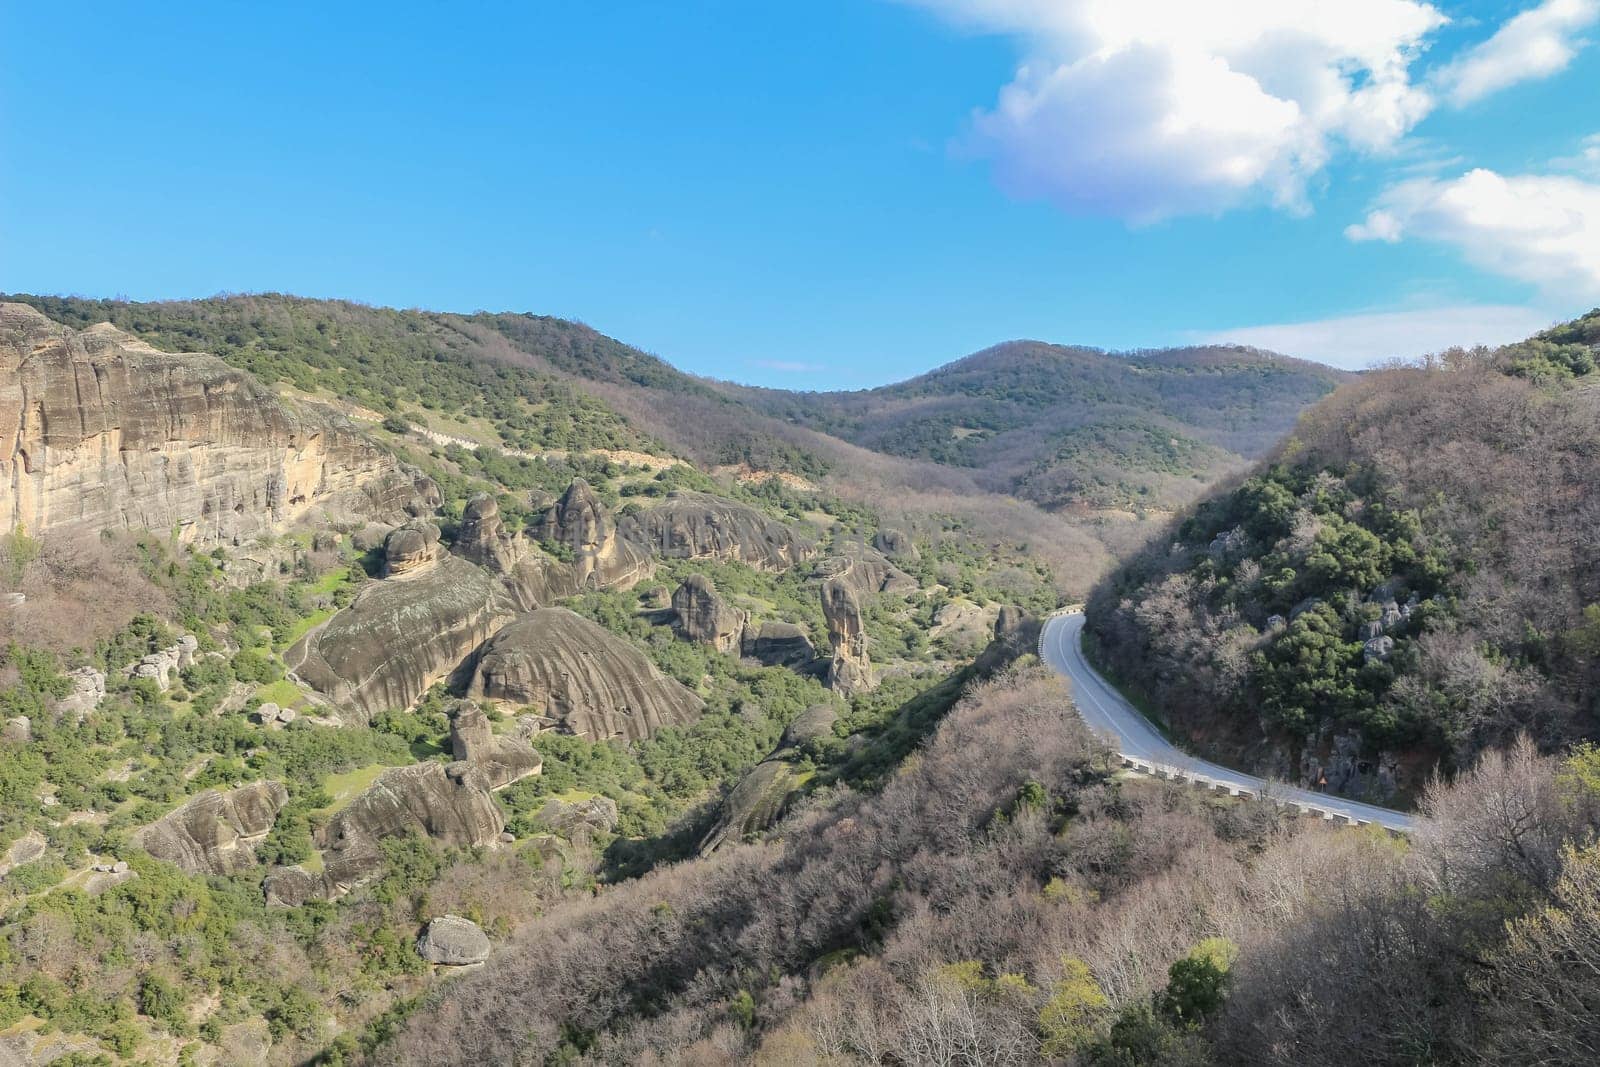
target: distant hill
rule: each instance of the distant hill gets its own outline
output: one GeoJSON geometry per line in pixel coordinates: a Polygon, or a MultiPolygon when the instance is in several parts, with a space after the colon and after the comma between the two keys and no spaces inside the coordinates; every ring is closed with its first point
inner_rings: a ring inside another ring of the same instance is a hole
{"type": "Polygon", "coordinates": [[[1418,367],[1374,371],[1311,409],[1288,439],[1251,476],[1208,497],[1100,587],[1089,605],[1089,627],[1104,662],[1196,745],[1282,776],[1356,793],[1415,792],[1436,764],[1451,772],[1525,731],[1546,749],[1600,733],[1600,567],[1593,548],[1600,538],[1600,315],[1600,311],[1501,349],[1451,350],[1418,367]]]}
{"type": "Polygon", "coordinates": [[[990,348],[902,383],[858,392],[798,393],[748,388],[737,393],[762,410],[884,453],[983,471],[989,487],[1013,492],[1047,508],[1170,508],[1187,502],[1205,485],[1262,453],[1284,434],[1301,411],[1351,376],[1330,368],[1249,348],[1218,346],[1167,349],[1124,354],[1031,341],[1012,341],[990,348]]]}

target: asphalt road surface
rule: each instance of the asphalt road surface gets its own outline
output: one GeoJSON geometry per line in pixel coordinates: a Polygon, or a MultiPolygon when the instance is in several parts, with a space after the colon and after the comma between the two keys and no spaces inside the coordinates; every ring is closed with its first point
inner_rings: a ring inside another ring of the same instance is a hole
{"type": "Polygon", "coordinates": [[[1214,764],[1185,753],[1163,738],[1159,731],[1087,662],[1080,647],[1085,618],[1080,611],[1048,618],[1043,631],[1040,651],[1047,664],[1072,682],[1075,704],[1090,728],[1114,743],[1125,758],[1142,761],[1187,775],[1199,775],[1225,785],[1259,794],[1264,791],[1277,800],[1306,806],[1361,822],[1372,822],[1393,830],[1410,832],[1416,823],[1413,815],[1327,794],[1288,786],[1214,764]]]}

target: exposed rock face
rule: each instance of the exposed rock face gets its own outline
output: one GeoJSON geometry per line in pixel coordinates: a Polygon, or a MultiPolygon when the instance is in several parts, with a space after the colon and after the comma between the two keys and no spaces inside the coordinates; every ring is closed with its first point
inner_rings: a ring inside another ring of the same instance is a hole
{"type": "MultiPolygon", "coordinates": [[[[198,648],[198,640],[192,635],[185,634],[173,645],[149,654],[123,669],[124,676],[137,679],[147,678],[155,681],[159,689],[164,692],[171,687],[173,674],[192,665],[198,648]]],[[[100,694],[103,698],[104,691],[102,682],[100,694]]]]}
{"type": "Polygon", "coordinates": [[[228,875],[255,865],[255,846],[265,837],[289,797],[281,782],[255,782],[224,793],[212,790],[201,793],[160,820],[140,829],[134,836],[135,842],[152,856],[171,863],[193,875],[228,875]]]}
{"type": "Polygon", "coordinates": [[[809,668],[815,662],[815,649],[805,630],[792,623],[770,621],[763,623],[753,634],[750,627],[746,627],[742,654],[752,658],[767,666],[780,666],[798,670],[809,668]]]}
{"type": "Polygon", "coordinates": [[[619,809],[615,801],[607,797],[599,796],[571,803],[552,797],[537,813],[536,820],[547,829],[568,839],[591,836],[596,833],[613,831],[619,822],[619,809]]]}
{"type": "Polygon", "coordinates": [[[663,502],[626,518],[621,526],[624,538],[664,558],[734,560],[768,571],[785,570],[816,555],[815,541],[753,508],[699,492],[674,491],[663,502]]]}
{"type": "Polygon", "coordinates": [[[61,717],[69,717],[79,722],[99,707],[106,695],[106,675],[91,667],[80,667],[67,674],[73,690],[66,696],[56,701],[53,707],[54,713],[61,717]]]}
{"type": "Polygon", "coordinates": [[[467,919],[453,915],[444,915],[431,920],[418,940],[416,948],[423,959],[432,964],[451,966],[465,966],[486,962],[491,949],[489,939],[476,924],[467,919]]]}
{"type": "Polygon", "coordinates": [[[891,559],[912,562],[918,561],[920,553],[910,535],[903,530],[895,528],[882,528],[874,538],[874,548],[891,559]]]}
{"type": "Polygon", "coordinates": [[[467,501],[453,550],[456,554],[498,574],[508,574],[516,565],[525,550],[518,540],[505,531],[500,515],[498,502],[489,494],[477,494],[467,501]]]}
{"type": "Polygon", "coordinates": [[[408,508],[437,506],[437,488],[332,416],[296,413],[249,376],[208,355],[162,353],[105,324],[74,332],[22,304],[0,303],[0,486],[0,529],[94,537],[103,529],[177,530],[181,540],[201,544],[235,544],[306,519],[339,521],[358,516],[404,516],[408,508]]]}
{"type": "Polygon", "coordinates": [[[672,607],[676,613],[675,630],[687,640],[710,646],[720,652],[739,653],[748,620],[747,613],[730,605],[718,594],[712,581],[703,575],[692,574],[682,583],[672,597],[672,607]]]}
{"type": "Polygon", "coordinates": [[[16,716],[6,720],[0,728],[0,741],[18,744],[26,743],[32,740],[32,722],[28,716],[16,716]]]}
{"type": "Polygon", "coordinates": [[[583,479],[576,479],[556,504],[546,511],[535,529],[535,538],[565,546],[573,553],[574,581],[577,590],[596,588],[626,588],[654,572],[648,554],[618,536],[617,525],[610,512],[583,479]]]}
{"type": "Polygon", "coordinates": [[[471,696],[540,708],[566,731],[593,739],[619,737],[631,740],[647,737],[661,727],[686,723],[697,717],[705,706],[699,697],[676,681],[663,675],[643,653],[567,609],[542,609],[523,616],[501,630],[482,651],[471,687],[471,696]]]}
{"type": "Polygon", "coordinates": [[[861,599],[880,593],[898,595],[910,593],[917,588],[916,580],[897,567],[877,551],[858,544],[844,546],[846,552],[820,560],[815,569],[816,576],[824,581],[833,580],[846,585],[861,599]]]}
{"type": "Polygon", "coordinates": [[[497,790],[525,777],[539,773],[542,768],[542,756],[523,738],[495,735],[487,716],[479,706],[469,701],[456,701],[450,710],[452,752],[455,760],[472,765],[482,772],[491,790],[497,790]]]}
{"type": "Polygon", "coordinates": [[[723,803],[716,823],[699,845],[702,855],[728,844],[735,844],[771,828],[785,815],[805,785],[806,778],[797,771],[792,761],[807,742],[831,735],[838,711],[830,705],[822,704],[809,708],[794,720],[786,730],[777,749],[740,780],[723,803]]]}
{"type": "Polygon", "coordinates": [[[334,703],[368,717],[383,710],[409,708],[432,684],[469,669],[473,652],[516,613],[516,604],[496,576],[462,559],[449,555],[427,566],[378,582],[367,583],[352,604],[290,648],[285,660],[298,679],[318,690],[334,703]]]}
{"type": "Polygon", "coordinates": [[[384,577],[399,577],[421,570],[436,562],[439,554],[440,527],[425,519],[415,519],[390,532],[384,543],[384,577]]]}
{"type": "Polygon", "coordinates": [[[1330,726],[1325,727],[1303,747],[1300,760],[1302,786],[1345,796],[1381,801],[1390,797],[1396,790],[1400,773],[1399,762],[1393,753],[1379,751],[1369,759],[1363,756],[1364,744],[1360,731],[1334,732],[1330,726]]]}
{"type": "Polygon", "coordinates": [[[821,589],[822,608],[828,628],[832,656],[827,679],[829,687],[847,695],[873,688],[876,684],[867,654],[863,615],[860,601],[851,583],[843,578],[830,577],[824,580],[821,589]]]}
{"type": "Polygon", "coordinates": [[[429,762],[387,770],[364,792],[332,818],[315,839],[323,851],[324,871],[315,874],[297,866],[272,871],[265,882],[268,903],[295,907],[311,899],[332,900],[382,873],[382,839],[418,832],[444,845],[462,848],[494,844],[505,825],[483,771],[473,764],[429,762]]]}

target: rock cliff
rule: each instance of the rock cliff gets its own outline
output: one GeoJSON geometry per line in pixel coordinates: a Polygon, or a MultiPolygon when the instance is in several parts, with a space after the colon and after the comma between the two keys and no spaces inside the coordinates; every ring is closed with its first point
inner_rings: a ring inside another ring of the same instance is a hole
{"type": "Polygon", "coordinates": [[[385,709],[407,709],[434,683],[469,669],[473,652],[516,613],[516,604],[495,574],[450,554],[419,563],[411,556],[419,538],[414,528],[401,527],[386,541],[386,559],[391,572],[398,557],[401,565],[395,576],[367,584],[355,600],[321,627],[310,632],[286,654],[285,660],[298,679],[318,690],[337,705],[367,718],[385,709]]]}
{"type": "Polygon", "coordinates": [[[192,875],[233,875],[256,864],[255,846],[270,830],[289,797],[284,786],[279,782],[259,781],[225,793],[211,790],[201,793],[161,819],[135,832],[134,842],[155,858],[170,862],[192,875]]]}
{"type": "Polygon", "coordinates": [[[698,492],[675,491],[659,504],[624,518],[621,527],[622,537],[653,553],[669,559],[710,559],[738,561],[768,571],[785,570],[816,555],[816,543],[807,536],[749,506],[698,492]]]}
{"type": "Polygon", "coordinates": [[[627,588],[653,573],[653,565],[648,553],[618,536],[617,525],[609,510],[584,480],[576,478],[559,500],[546,511],[534,528],[534,535],[538,540],[560,546],[571,553],[573,592],[594,588],[627,588]]]}
{"type": "Polygon", "coordinates": [[[740,653],[744,634],[749,619],[748,613],[734,607],[721,597],[710,579],[700,574],[694,574],[687,577],[672,596],[672,608],[676,614],[675,629],[686,640],[707,645],[720,652],[740,653]]]}
{"type": "Polygon", "coordinates": [[[524,738],[495,735],[488,718],[479,706],[469,701],[457,701],[450,708],[452,754],[455,760],[474,766],[482,772],[489,789],[497,790],[523,778],[540,773],[543,758],[524,738]]]}
{"type": "Polygon", "coordinates": [[[800,671],[812,668],[816,658],[815,648],[804,629],[795,624],[778,621],[767,621],[757,629],[749,626],[745,627],[742,655],[756,660],[766,666],[781,666],[800,671]]]}
{"type": "Polygon", "coordinates": [[[430,510],[438,504],[437,488],[362,437],[348,424],[327,415],[293,411],[254,379],[209,355],[162,353],[104,323],[79,332],[59,325],[23,304],[0,303],[0,511],[0,529],[94,537],[106,529],[176,530],[182,540],[204,545],[237,543],[305,520],[339,521],[371,516],[398,522],[411,510],[430,510]]]}
{"type": "Polygon", "coordinates": [[[469,695],[538,708],[569,732],[593,739],[617,737],[633,740],[647,737],[661,727],[689,722],[703,711],[703,701],[693,692],[666,676],[641,652],[587,620],[565,609],[540,609],[522,617],[504,628],[482,649],[469,695]]]}
{"type": "Polygon", "coordinates": [[[775,825],[788,811],[809,777],[796,769],[793,761],[806,743],[831,736],[838,712],[831,705],[821,704],[807,709],[786,729],[777,749],[741,779],[723,802],[716,822],[698,847],[704,855],[728,844],[736,844],[775,825]]]}

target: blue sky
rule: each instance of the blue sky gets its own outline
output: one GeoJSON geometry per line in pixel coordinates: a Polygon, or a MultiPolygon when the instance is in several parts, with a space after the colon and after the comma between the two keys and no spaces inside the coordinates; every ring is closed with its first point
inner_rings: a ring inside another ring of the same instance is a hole
{"type": "Polygon", "coordinates": [[[1008,337],[1129,348],[1233,337],[1347,365],[1461,341],[1504,340],[1600,303],[1600,53],[1600,0],[1427,5],[1417,0],[816,0],[706,3],[553,2],[527,5],[11,5],[0,47],[0,289],[151,299],[268,290],[449,310],[525,310],[577,318],[701,374],[799,388],[858,387],[906,377],[1008,337]]]}

